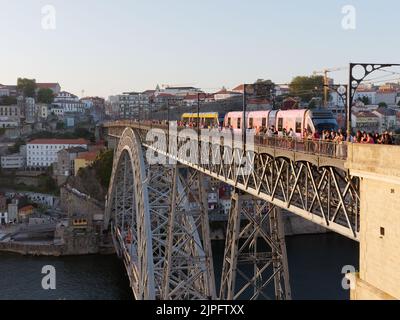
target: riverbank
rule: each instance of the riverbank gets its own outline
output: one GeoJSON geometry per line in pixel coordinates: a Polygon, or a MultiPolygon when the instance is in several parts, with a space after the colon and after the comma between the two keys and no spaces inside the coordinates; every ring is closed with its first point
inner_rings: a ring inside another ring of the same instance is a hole
{"type": "Polygon", "coordinates": [[[103,255],[108,255],[116,253],[112,246],[101,246],[97,252],[82,251],[80,252],[76,250],[70,250],[68,245],[64,244],[57,244],[52,241],[45,242],[44,240],[39,242],[0,242],[0,252],[4,252],[18,254],[26,256],[44,256],[46,257],[51,256],[55,257],[70,256],[82,256],[94,254],[103,255]]]}
{"type": "MultiPolygon", "coordinates": [[[[26,299],[49,300],[133,300],[132,291],[122,261],[118,259],[116,255],[103,256],[95,255],[59,257],[43,257],[25,256],[8,253],[0,253],[0,300],[26,299]],[[57,285],[56,290],[42,290],[41,283],[43,278],[42,268],[47,265],[55,266],[57,274],[57,285]]],[[[324,235],[314,235],[287,237],[287,245],[290,279],[293,299],[300,300],[315,299],[322,300],[326,299],[345,300],[349,299],[349,292],[342,289],[343,276],[342,269],[344,265],[352,265],[358,269],[358,243],[335,234],[326,234],[324,235]]],[[[225,246],[224,241],[213,242],[214,263],[217,285],[219,285],[222,266],[222,258],[225,246]]]]}

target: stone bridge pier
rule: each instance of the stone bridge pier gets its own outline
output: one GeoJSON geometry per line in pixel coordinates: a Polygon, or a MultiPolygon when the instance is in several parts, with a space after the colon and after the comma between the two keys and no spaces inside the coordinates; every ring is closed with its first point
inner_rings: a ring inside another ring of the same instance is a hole
{"type": "Polygon", "coordinates": [[[360,177],[360,233],[359,237],[360,245],[360,268],[359,273],[347,276],[352,283],[351,300],[383,300],[400,299],[400,150],[399,146],[368,145],[354,144],[349,147],[349,153],[346,165],[351,175],[360,177]]]}

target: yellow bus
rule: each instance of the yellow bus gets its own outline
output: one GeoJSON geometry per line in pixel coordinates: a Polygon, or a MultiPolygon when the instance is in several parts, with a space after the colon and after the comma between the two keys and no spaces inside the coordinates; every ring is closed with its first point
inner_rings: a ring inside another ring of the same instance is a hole
{"type": "Polygon", "coordinates": [[[184,113],[182,116],[182,121],[187,122],[191,122],[197,124],[198,118],[199,117],[200,118],[199,122],[201,126],[205,126],[206,127],[211,126],[218,125],[221,123],[221,119],[219,117],[219,113],[217,112],[212,112],[208,113],[198,113],[200,114],[194,113],[184,113]]]}

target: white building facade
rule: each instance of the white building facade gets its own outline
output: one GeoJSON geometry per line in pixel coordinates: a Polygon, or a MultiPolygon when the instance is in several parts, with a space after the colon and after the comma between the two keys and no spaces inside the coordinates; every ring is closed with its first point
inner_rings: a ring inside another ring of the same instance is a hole
{"type": "Polygon", "coordinates": [[[81,147],[87,149],[88,147],[88,142],[83,139],[39,139],[31,141],[27,145],[27,167],[34,168],[43,168],[51,166],[53,163],[57,162],[57,154],[60,150],[76,147],[81,147]]]}
{"type": "Polygon", "coordinates": [[[22,155],[18,154],[15,154],[13,155],[2,156],[1,159],[1,168],[4,169],[20,169],[24,167],[25,167],[26,159],[27,158],[22,155]]]}

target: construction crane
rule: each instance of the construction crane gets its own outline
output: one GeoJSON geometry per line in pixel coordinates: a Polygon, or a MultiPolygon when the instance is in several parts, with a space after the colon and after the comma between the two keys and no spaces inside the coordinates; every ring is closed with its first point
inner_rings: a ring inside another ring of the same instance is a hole
{"type": "Polygon", "coordinates": [[[332,72],[333,72],[341,71],[349,68],[345,67],[340,67],[338,68],[328,68],[321,71],[314,71],[313,74],[315,75],[322,74],[324,77],[324,107],[327,108],[328,104],[329,86],[329,79],[328,74],[332,72]]]}

